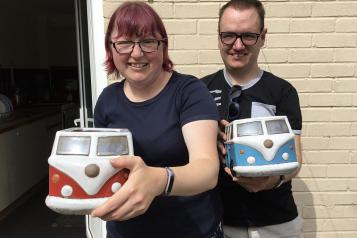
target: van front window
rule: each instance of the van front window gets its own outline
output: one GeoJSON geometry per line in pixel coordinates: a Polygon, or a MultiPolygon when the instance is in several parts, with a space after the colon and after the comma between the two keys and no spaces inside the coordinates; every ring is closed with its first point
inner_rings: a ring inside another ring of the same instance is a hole
{"type": "Polygon", "coordinates": [[[274,134],[289,133],[289,130],[285,120],[283,119],[279,119],[281,120],[276,120],[266,121],[266,125],[268,134],[270,135],[274,134]]]}
{"type": "Polygon", "coordinates": [[[263,130],[261,122],[257,121],[255,122],[249,122],[247,123],[237,124],[237,135],[238,137],[247,136],[263,135],[263,130]]]}
{"type": "Polygon", "coordinates": [[[127,155],[129,154],[128,141],[127,137],[125,136],[107,136],[105,137],[99,137],[98,140],[97,155],[100,156],[112,156],[127,155]]]}
{"type": "Polygon", "coordinates": [[[89,155],[90,149],[91,138],[88,136],[60,136],[59,139],[56,154],[59,155],[89,155]]]}

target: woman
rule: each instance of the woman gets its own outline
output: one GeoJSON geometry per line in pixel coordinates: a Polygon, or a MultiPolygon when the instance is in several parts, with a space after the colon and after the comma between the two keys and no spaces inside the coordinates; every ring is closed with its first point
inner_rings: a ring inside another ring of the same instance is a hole
{"type": "Polygon", "coordinates": [[[135,156],[123,156],[112,161],[112,166],[130,170],[129,178],[122,188],[117,192],[103,205],[94,210],[92,215],[108,221],[107,226],[108,237],[122,238],[151,237],[210,238],[223,236],[220,227],[221,207],[214,188],[217,182],[219,164],[216,148],[217,122],[218,117],[215,104],[204,84],[192,76],[180,74],[172,70],[173,64],[168,56],[168,41],[166,31],[160,18],[150,6],[142,2],[125,2],[113,13],[107,29],[105,41],[107,54],[106,65],[108,73],[120,74],[125,80],[109,85],[101,94],[95,107],[94,118],[96,127],[128,128],[133,134],[135,156]]]}

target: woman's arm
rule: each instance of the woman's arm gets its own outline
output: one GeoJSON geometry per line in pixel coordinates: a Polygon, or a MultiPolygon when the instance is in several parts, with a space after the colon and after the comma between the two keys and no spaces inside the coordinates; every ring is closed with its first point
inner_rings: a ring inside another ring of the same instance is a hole
{"type": "Polygon", "coordinates": [[[219,163],[216,144],[218,127],[216,121],[210,120],[201,120],[188,123],[183,126],[182,130],[184,138],[189,154],[189,162],[186,166],[174,167],[172,169],[175,174],[175,180],[171,194],[174,195],[192,195],[206,191],[215,187],[218,179],[219,163]]]}
{"type": "MultiPolygon", "coordinates": [[[[183,166],[175,167],[171,167],[175,174],[175,177],[171,195],[178,195],[185,196],[197,194],[211,189],[216,185],[218,177],[219,165],[218,156],[216,147],[217,129],[217,122],[213,120],[201,120],[188,123],[183,126],[182,130],[184,138],[189,154],[189,163],[183,166]]],[[[145,213],[154,198],[162,194],[166,186],[167,178],[166,169],[147,166],[141,158],[137,156],[125,156],[114,159],[112,162],[113,167],[120,168],[126,168],[130,170],[129,178],[122,188],[117,191],[107,202],[93,211],[92,216],[100,217],[104,220],[126,220],[145,213]]]]}

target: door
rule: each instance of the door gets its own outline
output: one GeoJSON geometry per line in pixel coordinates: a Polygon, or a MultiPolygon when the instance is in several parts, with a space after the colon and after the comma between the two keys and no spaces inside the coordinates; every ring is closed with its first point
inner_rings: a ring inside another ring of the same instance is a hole
{"type": "Polygon", "coordinates": [[[90,68],[89,51],[88,31],[87,12],[87,5],[85,0],[74,0],[76,24],[77,51],[78,70],[79,86],[79,101],[80,105],[79,112],[80,118],[76,119],[75,122],[76,125],[82,127],[93,127],[93,123],[92,96],[90,68]]]}
{"type": "MultiPolygon", "coordinates": [[[[94,0],[74,0],[75,4],[76,18],[77,40],[78,69],[80,94],[80,118],[76,119],[79,124],[76,124],[81,127],[93,127],[93,111],[95,103],[100,93],[107,83],[107,78],[103,66],[102,67],[105,58],[104,39],[104,19],[102,13],[103,6],[102,1],[94,0]]],[[[100,219],[89,216],[85,216],[86,224],[86,234],[88,238],[106,238],[106,223],[100,219]]]]}

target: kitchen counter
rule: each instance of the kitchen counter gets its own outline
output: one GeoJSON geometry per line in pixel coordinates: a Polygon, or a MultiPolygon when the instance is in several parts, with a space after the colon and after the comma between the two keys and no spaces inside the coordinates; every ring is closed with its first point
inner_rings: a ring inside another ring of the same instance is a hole
{"type": "Polygon", "coordinates": [[[8,118],[0,119],[0,133],[2,133],[18,127],[23,125],[28,124],[43,118],[51,116],[56,114],[60,114],[62,110],[72,107],[74,107],[77,105],[72,103],[68,104],[51,103],[49,104],[41,104],[33,105],[22,108],[15,109],[15,110],[8,118]]]}
{"type": "Polygon", "coordinates": [[[54,137],[57,131],[62,129],[62,114],[60,106],[44,106],[28,106],[25,108],[19,108],[8,118],[0,120],[0,212],[10,206],[28,191],[36,184],[44,179],[48,174],[48,165],[47,160],[50,154],[54,137]]]}

